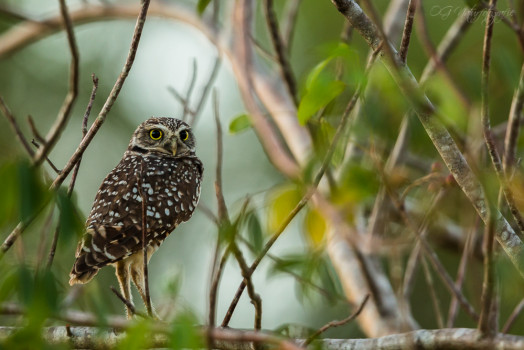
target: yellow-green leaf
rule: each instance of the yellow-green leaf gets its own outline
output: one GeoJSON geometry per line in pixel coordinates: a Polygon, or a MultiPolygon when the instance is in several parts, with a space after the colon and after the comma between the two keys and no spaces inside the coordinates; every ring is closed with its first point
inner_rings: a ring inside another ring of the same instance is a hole
{"type": "Polygon", "coordinates": [[[229,125],[229,132],[232,134],[237,134],[242,132],[250,128],[252,125],[248,115],[246,114],[242,114],[237,116],[232,119],[229,125]]]}
{"type": "Polygon", "coordinates": [[[315,248],[321,247],[323,243],[327,228],[327,224],[325,219],[319,211],[311,209],[307,212],[304,220],[305,232],[307,236],[307,239],[311,246],[315,248]]]}

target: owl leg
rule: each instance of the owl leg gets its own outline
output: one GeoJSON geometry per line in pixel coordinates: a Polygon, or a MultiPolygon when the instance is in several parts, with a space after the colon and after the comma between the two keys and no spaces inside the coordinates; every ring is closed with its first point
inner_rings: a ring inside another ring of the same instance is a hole
{"type": "Polygon", "coordinates": [[[139,293],[147,309],[148,314],[158,319],[159,318],[153,305],[151,300],[149,298],[149,304],[146,295],[146,289],[144,273],[143,264],[143,256],[141,251],[135,260],[134,260],[130,270],[133,282],[136,286],[139,293]]]}
{"type": "MultiPolygon", "coordinates": [[[[116,269],[116,275],[119,283],[120,289],[122,294],[126,300],[133,304],[130,286],[130,265],[124,261],[117,262],[115,267],[116,269]]],[[[126,311],[127,317],[129,320],[132,316],[131,310],[126,306],[126,311]]]]}

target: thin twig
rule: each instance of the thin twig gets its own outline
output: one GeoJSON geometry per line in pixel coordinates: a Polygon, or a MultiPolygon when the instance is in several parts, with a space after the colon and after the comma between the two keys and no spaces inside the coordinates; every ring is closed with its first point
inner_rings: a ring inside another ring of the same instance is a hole
{"type": "Polygon", "coordinates": [[[198,69],[197,63],[195,58],[193,58],[192,65],[192,73],[189,85],[184,100],[185,102],[183,106],[183,111],[182,120],[187,122],[186,118],[188,117],[189,111],[189,105],[192,92],[196,82],[198,69]]]}
{"type": "MultiPolygon", "coordinates": [[[[304,278],[298,274],[288,269],[283,268],[278,270],[290,275],[297,280],[300,284],[305,284],[311,287],[330,301],[339,301],[351,304],[346,298],[338,294],[333,295],[329,291],[314,283],[310,280],[304,278]]],[[[256,255],[257,251],[254,246],[247,241],[244,237],[239,236],[239,240],[253,253],[256,255]]],[[[278,264],[283,262],[283,260],[269,253],[267,255],[268,258],[278,264]]]]}
{"type": "Polygon", "coordinates": [[[215,187],[217,200],[218,210],[218,217],[221,222],[224,223],[229,221],[229,217],[223,194],[222,185],[222,174],[223,152],[222,129],[219,116],[219,111],[218,94],[216,90],[214,90],[213,95],[213,101],[215,121],[216,126],[217,142],[217,155],[216,176],[215,187]]]}
{"type": "Polygon", "coordinates": [[[49,152],[58,140],[66,125],[71,114],[73,106],[78,95],[79,85],[79,62],[80,58],[75,36],[72,22],[66,4],[66,0],[59,0],[61,16],[62,16],[67,36],[68,43],[71,54],[71,60],[69,76],[69,89],[58,115],[54,123],[46,136],[46,141],[33,157],[33,163],[37,165],[41,164],[49,152]]]}
{"type": "MultiPolygon", "coordinates": [[[[472,254],[472,250],[474,245],[475,229],[468,233],[461,257],[458,269],[456,278],[455,283],[456,288],[461,289],[466,274],[466,270],[469,256],[472,254]]],[[[451,329],[454,325],[455,320],[458,313],[458,302],[457,298],[453,294],[450,304],[448,313],[448,317],[446,327],[451,329]]]]}
{"type": "Polygon", "coordinates": [[[411,36],[413,25],[414,18],[418,0],[410,0],[407,11],[405,22],[399,53],[400,60],[405,64],[407,60],[407,55],[409,47],[411,36]]]}
{"type": "MultiPolygon", "coordinates": [[[[48,156],[45,156],[45,158],[48,164],[53,170],[56,174],[60,174],[60,171],[49,158],[48,156]]],[[[35,140],[34,139],[30,142],[38,149],[39,149],[41,145],[35,140]]]]}
{"type": "Polygon", "coordinates": [[[521,314],[522,310],[524,310],[524,297],[520,302],[515,308],[511,314],[508,318],[501,331],[501,333],[506,334],[511,330],[511,328],[519,315],[521,314]]]}
{"type": "Polygon", "coordinates": [[[323,326],[312,335],[304,342],[303,347],[306,347],[314,340],[320,335],[329,329],[334,327],[338,327],[346,324],[354,320],[362,311],[368,300],[369,300],[370,294],[367,294],[359,305],[358,309],[345,319],[338,321],[332,321],[327,324],[323,326]]]}
{"type": "Polygon", "coordinates": [[[483,133],[485,141],[493,166],[495,170],[507,203],[510,210],[521,232],[524,232],[524,219],[517,208],[514,195],[508,184],[508,180],[504,172],[499,153],[496,147],[490,124],[489,107],[489,79],[491,55],[491,44],[493,33],[493,24],[494,24],[496,0],[490,0],[490,9],[486,21],[483,50],[482,80],[481,81],[481,100],[482,104],[481,113],[481,120],[483,128],[483,133]]]}
{"type": "Polygon", "coordinates": [[[215,328],[216,312],[216,302],[218,294],[218,288],[223,271],[230,254],[229,248],[222,256],[217,268],[216,263],[211,274],[212,279],[209,296],[210,303],[209,304],[209,309],[208,322],[210,328],[215,328]]]}
{"type": "Polygon", "coordinates": [[[100,112],[85,137],[69,160],[59,176],[55,179],[51,186],[52,189],[57,188],[64,180],[71,171],[76,163],[80,158],[104,122],[108,114],[116,100],[130,71],[134,61],[142,32],[145,23],[150,2],[150,0],[142,0],[142,5],[137,20],[128,56],[121,72],[100,112]]]}
{"type": "Polygon", "coordinates": [[[513,97],[507,124],[504,146],[503,167],[507,179],[511,179],[516,159],[517,142],[519,137],[521,118],[522,120],[522,112],[524,105],[524,65],[523,63],[521,70],[518,86],[513,97]]]}
{"type": "MultiPolygon", "coordinates": [[[[89,101],[83,118],[81,132],[82,130],[82,136],[81,141],[86,137],[87,131],[88,119],[95,99],[99,81],[97,77],[93,74],[92,75],[93,85],[89,101]]],[[[71,181],[68,188],[68,195],[71,196],[74,188],[82,157],[80,157],[75,166],[73,170],[71,181]]]]}
{"type": "MultiPolygon", "coordinates": [[[[87,129],[88,119],[96,96],[96,92],[98,88],[98,78],[94,74],[92,75],[93,85],[92,90],[88,104],[85,111],[83,119],[81,128],[82,134],[82,139],[84,139],[87,133],[87,129]]],[[[51,268],[54,258],[58,242],[60,231],[60,225],[58,224],[55,229],[47,262],[47,269],[51,268]]],[[[71,197],[73,192],[80,165],[82,158],[79,159],[74,168],[67,192],[68,197],[71,197]]]]}
{"type": "Polygon", "coordinates": [[[394,190],[390,186],[382,168],[379,162],[376,162],[378,170],[387,191],[393,203],[400,214],[407,227],[413,232],[420,243],[421,247],[426,255],[438,276],[439,276],[451,294],[455,295],[466,313],[471,316],[473,320],[478,321],[479,319],[479,315],[460,290],[455,285],[453,281],[440,261],[437,255],[415,224],[412,221],[405,209],[405,207],[394,190]]]}
{"type": "Polygon", "coordinates": [[[421,0],[417,9],[418,14],[417,21],[417,33],[423,48],[434,63],[435,68],[440,71],[448,82],[455,93],[465,108],[470,109],[471,105],[471,102],[465,93],[455,81],[452,75],[441,58],[434,46],[430,37],[423,6],[423,2],[421,0]]]}
{"type": "Polygon", "coordinates": [[[2,97],[0,95],[0,110],[4,115],[13,129],[19,141],[30,156],[33,156],[34,153],[32,149],[27,140],[23,134],[19,126],[7,105],[5,103],[2,97]]]}
{"type": "MultiPolygon", "coordinates": [[[[386,54],[381,59],[404,95],[408,98],[414,109],[420,122],[459,186],[483,221],[487,222],[486,200],[485,193],[480,182],[468,163],[447,129],[436,115],[436,109],[419,85],[408,67],[399,65],[394,48],[389,45],[384,45],[386,54]]],[[[354,0],[332,0],[339,12],[344,15],[372,48],[378,48],[383,38],[377,27],[354,0]]],[[[518,270],[520,275],[524,277],[524,245],[504,216],[497,210],[495,214],[497,231],[496,236],[498,241],[513,264],[518,270]]]]}
{"type": "Polygon", "coordinates": [[[114,288],[114,286],[110,286],[111,291],[121,300],[130,312],[132,315],[136,315],[136,310],[134,305],[122,295],[119,291],[114,288]]]}
{"type": "Polygon", "coordinates": [[[422,265],[424,272],[424,274],[428,288],[429,294],[432,301],[438,327],[440,329],[444,328],[444,324],[442,314],[440,308],[440,304],[439,299],[437,295],[429,267],[426,258],[422,257],[421,262],[422,260],[422,265]]]}
{"type": "Polygon", "coordinates": [[[494,221],[491,217],[491,211],[490,214],[490,218],[485,228],[483,245],[484,247],[484,274],[482,290],[481,303],[482,307],[480,317],[478,324],[478,328],[484,338],[491,338],[495,337],[497,333],[497,329],[492,327],[491,322],[491,315],[493,304],[495,301],[494,297],[495,291],[494,292],[495,282],[495,272],[493,252],[494,244],[494,233],[495,229],[494,225],[494,221]]]}
{"type": "Polygon", "coordinates": [[[289,62],[283,41],[280,34],[279,27],[275,12],[273,6],[273,0],[263,0],[266,20],[273,46],[279,62],[279,64],[284,81],[291,97],[295,105],[298,105],[296,82],[289,62]]]}
{"type": "MultiPolygon", "coordinates": [[[[197,121],[200,115],[205,102],[212,88],[217,76],[220,69],[221,63],[221,57],[222,56],[218,55],[215,60],[213,67],[206,81],[207,82],[203,89],[199,100],[193,114],[191,114],[187,124],[194,125],[197,121]]],[[[218,4],[218,1],[214,2],[218,4]]]]}
{"type": "MultiPolygon", "coordinates": [[[[259,264],[272,246],[284,231],[289,224],[294,218],[308,202],[315,192],[323,176],[331,163],[332,158],[339,141],[343,134],[351,113],[359,97],[364,85],[371,63],[367,67],[362,83],[357,88],[347,105],[328,150],[325,156],[322,164],[312,184],[308,190],[282,223],[279,228],[275,231],[267,242],[262,250],[250,267],[250,275],[254,273],[259,264]]],[[[242,294],[246,286],[243,280],[242,281],[230,305],[221,325],[223,327],[227,327],[242,294]]],[[[378,51],[374,51],[372,62],[378,51]]]]}
{"type": "Polygon", "coordinates": [[[27,119],[34,138],[40,143],[44,143],[46,142],[44,138],[44,137],[41,136],[37,128],[31,115],[28,115],[27,119]]]}

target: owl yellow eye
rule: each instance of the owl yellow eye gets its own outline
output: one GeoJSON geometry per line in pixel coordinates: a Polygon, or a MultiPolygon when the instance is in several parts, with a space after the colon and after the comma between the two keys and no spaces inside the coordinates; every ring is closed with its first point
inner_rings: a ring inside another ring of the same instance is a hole
{"type": "Polygon", "coordinates": [[[186,141],[188,139],[189,135],[189,134],[186,130],[182,130],[179,135],[182,141],[186,141]]]}
{"type": "Polygon", "coordinates": [[[152,129],[149,134],[152,140],[158,140],[162,138],[162,131],[158,129],[152,129]]]}

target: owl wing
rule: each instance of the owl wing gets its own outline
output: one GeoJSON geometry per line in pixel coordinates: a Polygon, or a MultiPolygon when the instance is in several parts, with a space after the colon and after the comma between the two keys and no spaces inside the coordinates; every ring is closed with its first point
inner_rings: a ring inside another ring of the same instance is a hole
{"type": "Polygon", "coordinates": [[[86,283],[93,278],[101,267],[124,259],[142,248],[142,195],[146,202],[145,210],[147,226],[146,246],[153,245],[156,249],[163,241],[181,222],[189,220],[196,207],[200,193],[200,184],[202,176],[202,165],[198,159],[169,161],[165,159],[149,157],[144,159],[146,170],[140,171],[140,157],[128,154],[105,179],[98,192],[90,215],[87,222],[88,227],[77,249],[76,260],[70,275],[70,284],[79,283],[86,283]]]}

